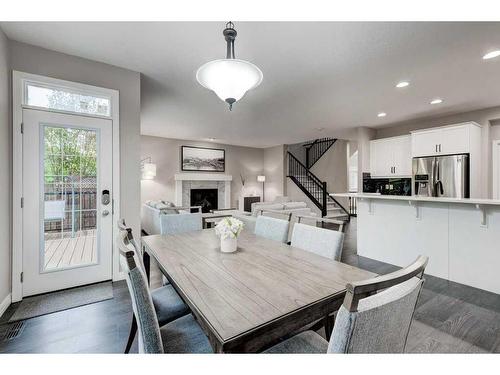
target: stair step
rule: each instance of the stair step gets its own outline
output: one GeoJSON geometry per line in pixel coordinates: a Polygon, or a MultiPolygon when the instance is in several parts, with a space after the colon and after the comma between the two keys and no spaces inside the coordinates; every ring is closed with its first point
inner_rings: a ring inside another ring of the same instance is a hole
{"type": "Polygon", "coordinates": [[[338,212],[343,210],[339,207],[332,207],[334,208],[327,207],[327,212],[338,212]]]}
{"type": "Polygon", "coordinates": [[[341,212],[341,213],[332,214],[328,214],[323,218],[333,219],[337,219],[339,220],[344,219],[348,220],[348,216],[345,212],[341,212]]]}

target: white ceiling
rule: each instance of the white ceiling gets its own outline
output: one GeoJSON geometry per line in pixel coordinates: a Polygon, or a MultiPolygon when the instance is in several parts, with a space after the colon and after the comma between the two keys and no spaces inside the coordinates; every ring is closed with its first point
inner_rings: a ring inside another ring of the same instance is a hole
{"type": "Polygon", "coordinates": [[[235,22],[238,33],[235,46],[236,57],[253,62],[263,70],[264,80],[259,87],[250,92],[229,112],[225,103],[195,81],[196,69],[207,61],[225,57],[225,44],[222,34],[225,22],[103,23],[51,23],[3,22],[0,26],[11,39],[74,55],[115,65],[143,73],[141,127],[143,134],[197,140],[213,137],[217,142],[260,147],[301,141],[327,135],[348,136],[353,128],[360,126],[379,127],[412,119],[461,112],[500,105],[500,58],[483,62],[482,55],[493,49],[500,49],[500,23],[375,23],[235,22]],[[401,80],[410,80],[411,86],[397,90],[394,85],[401,80]],[[435,97],[443,97],[444,104],[431,106],[428,102],[435,97]],[[377,112],[387,112],[387,118],[377,118],[377,112]]]}

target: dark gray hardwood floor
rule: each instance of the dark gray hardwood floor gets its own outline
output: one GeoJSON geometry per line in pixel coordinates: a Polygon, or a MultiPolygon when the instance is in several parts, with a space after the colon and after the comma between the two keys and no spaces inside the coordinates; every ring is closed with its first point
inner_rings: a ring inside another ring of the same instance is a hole
{"type": "MultiPolygon", "coordinates": [[[[500,353],[500,295],[494,294],[426,275],[426,282],[422,291],[408,340],[407,351],[413,353],[500,353]]],[[[114,299],[26,320],[22,324],[6,323],[17,306],[13,304],[0,320],[0,353],[122,353],[126,343],[132,314],[126,282],[113,283],[114,299]]],[[[381,274],[398,269],[391,265],[358,256],[356,252],[356,221],[354,218],[347,228],[343,257],[344,262],[381,274]]],[[[161,284],[161,276],[158,270],[152,265],[152,286],[161,284]]],[[[131,352],[137,351],[136,343],[131,352]]]]}

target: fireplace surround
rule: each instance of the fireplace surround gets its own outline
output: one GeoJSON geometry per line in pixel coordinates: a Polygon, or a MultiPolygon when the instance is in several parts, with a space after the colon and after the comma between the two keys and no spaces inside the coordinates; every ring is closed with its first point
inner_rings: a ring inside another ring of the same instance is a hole
{"type": "Polygon", "coordinates": [[[218,209],[231,208],[231,186],[232,176],[224,174],[204,173],[191,173],[188,172],[175,174],[175,202],[176,206],[191,206],[191,189],[217,189],[217,193],[218,209]]]}

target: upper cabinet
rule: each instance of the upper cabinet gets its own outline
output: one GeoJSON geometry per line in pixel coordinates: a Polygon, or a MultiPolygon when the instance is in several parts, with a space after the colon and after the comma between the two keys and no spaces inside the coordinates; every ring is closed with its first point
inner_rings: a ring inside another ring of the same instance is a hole
{"type": "Polygon", "coordinates": [[[407,136],[403,136],[370,141],[370,172],[372,177],[394,177],[411,176],[411,139],[409,135],[407,136]]]}
{"type": "Polygon", "coordinates": [[[473,146],[471,140],[478,131],[479,127],[476,123],[465,123],[463,124],[411,132],[412,146],[412,156],[416,157],[446,155],[464,153],[470,153],[473,146]]]}

